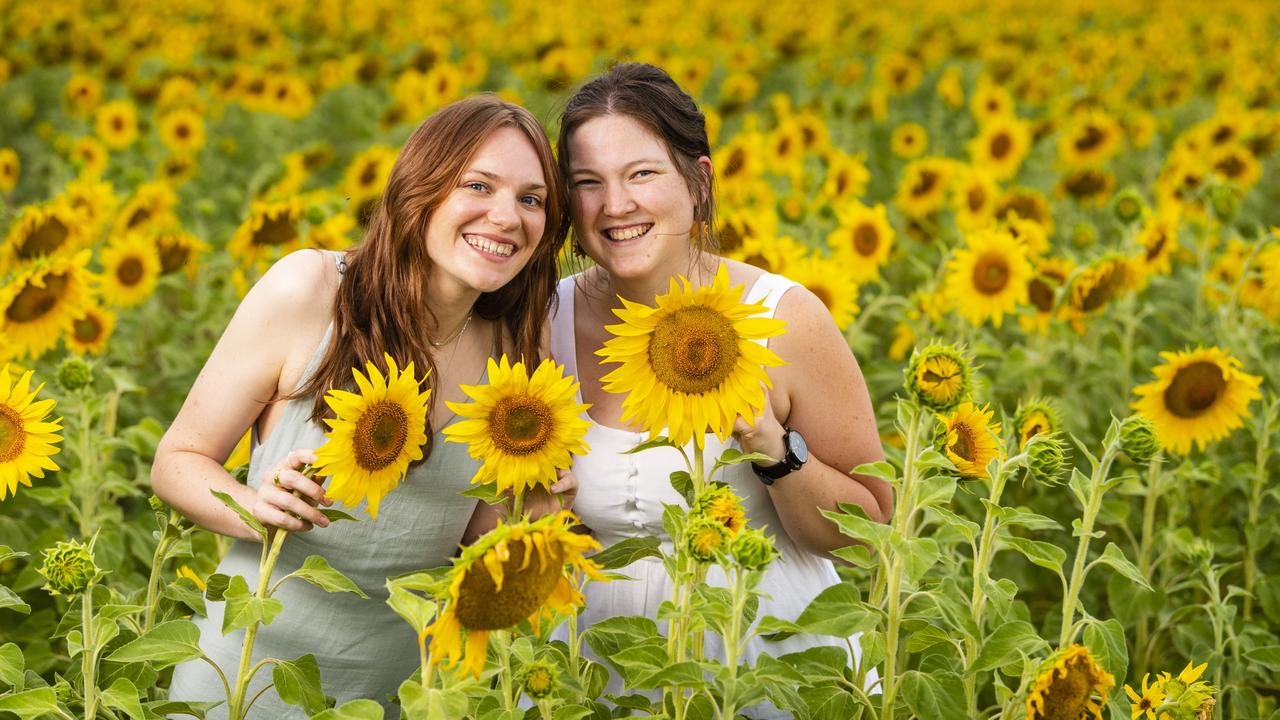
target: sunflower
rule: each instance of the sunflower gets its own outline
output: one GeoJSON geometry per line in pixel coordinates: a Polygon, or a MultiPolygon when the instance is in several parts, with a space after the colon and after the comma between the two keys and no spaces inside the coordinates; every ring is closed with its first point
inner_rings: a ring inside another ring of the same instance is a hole
{"type": "Polygon", "coordinates": [[[1074,267],[1072,262],[1065,258],[1044,258],[1037,261],[1033,277],[1027,282],[1028,300],[1034,311],[1032,314],[1019,317],[1020,324],[1025,332],[1047,333],[1050,320],[1052,319],[1057,300],[1059,288],[1065,285],[1074,267]]]}
{"type": "Polygon", "coordinates": [[[1022,218],[1013,212],[1002,223],[1004,229],[1023,247],[1029,259],[1034,259],[1038,258],[1050,249],[1050,241],[1043,227],[1034,221],[1022,218]]]}
{"type": "Polygon", "coordinates": [[[1106,113],[1098,110],[1079,113],[1069,120],[1058,140],[1058,154],[1061,161],[1070,168],[1097,166],[1107,161],[1119,151],[1124,132],[1118,123],[1106,113]]]}
{"type": "Polygon", "coordinates": [[[997,328],[1001,325],[1004,314],[1014,312],[1019,304],[1027,301],[1027,283],[1033,274],[1024,248],[1006,230],[979,230],[967,236],[966,247],[958,251],[949,263],[945,281],[947,294],[955,304],[958,313],[975,325],[980,325],[990,319],[997,328]]]}
{"type": "Polygon", "coordinates": [[[1049,657],[1040,667],[1035,683],[1027,697],[1027,720],[1103,720],[1102,705],[1115,682],[1114,677],[1097,664],[1086,647],[1073,644],[1049,657]]]}
{"type": "Polygon", "coordinates": [[[890,140],[891,151],[900,158],[910,159],[917,157],[925,151],[928,145],[928,134],[922,126],[913,122],[907,122],[898,127],[892,132],[890,140]]]}
{"type": "Polygon", "coordinates": [[[115,314],[101,307],[91,306],[84,310],[83,315],[73,320],[72,329],[65,337],[68,349],[81,354],[101,355],[115,327],[116,321],[115,314]]]}
{"type": "Polygon", "coordinates": [[[16,187],[20,174],[21,164],[19,156],[12,148],[0,148],[0,192],[10,192],[16,187]]]}
{"type": "Polygon", "coordinates": [[[969,142],[968,148],[972,164],[988,173],[996,180],[1009,180],[1015,176],[1030,150],[1031,142],[1031,130],[1026,122],[1010,115],[994,118],[982,126],[978,135],[969,142]]]}
{"type": "Polygon", "coordinates": [[[895,198],[896,205],[909,217],[920,218],[929,215],[939,209],[945,202],[947,187],[952,174],[954,161],[939,157],[927,157],[912,162],[905,167],[895,198]]]}
{"type": "Polygon", "coordinates": [[[1199,348],[1182,352],[1161,352],[1164,363],[1152,369],[1158,379],[1133,389],[1138,399],[1131,404],[1135,411],[1153,421],[1165,448],[1184,455],[1190,452],[1193,443],[1203,449],[1243,425],[1243,419],[1249,417],[1248,404],[1261,396],[1258,389],[1262,378],[1243,373],[1239,361],[1218,347],[1199,348]]]}
{"type": "Polygon", "coordinates": [[[848,328],[853,319],[860,310],[857,301],[859,286],[848,271],[848,264],[839,256],[832,258],[825,257],[817,253],[810,253],[808,256],[788,266],[788,276],[802,285],[820,299],[831,315],[836,324],[842,331],[848,328]]]}
{"type": "Polygon", "coordinates": [[[1144,274],[1160,273],[1167,274],[1171,271],[1171,258],[1178,245],[1179,218],[1176,212],[1165,211],[1148,220],[1139,231],[1136,238],[1142,252],[1136,260],[1144,274]]]}
{"type": "Polygon", "coordinates": [[[45,470],[59,471],[59,467],[50,459],[60,451],[57,445],[63,438],[55,433],[61,430],[60,418],[49,422],[44,421],[56,403],[53,399],[35,400],[44,384],[30,391],[30,383],[33,373],[29,369],[15,382],[11,382],[10,368],[6,363],[0,370],[0,501],[15,493],[19,483],[31,488],[31,477],[43,478],[45,470]]]}
{"type": "Polygon", "coordinates": [[[805,156],[804,141],[798,127],[791,123],[783,123],[765,136],[765,165],[776,175],[794,178],[803,175],[803,165],[805,156]]]}
{"type": "Polygon", "coordinates": [[[744,238],[740,246],[733,251],[726,253],[727,257],[758,267],[770,273],[786,275],[794,265],[804,260],[808,253],[807,247],[787,235],[778,237],[761,236],[744,238]]]}
{"type": "Polygon", "coordinates": [[[100,175],[105,168],[108,161],[107,151],[99,141],[92,137],[81,137],[72,144],[69,155],[72,162],[80,166],[82,173],[88,175],[100,175]]]}
{"type": "Polygon", "coordinates": [[[127,100],[116,100],[103,105],[95,112],[95,132],[106,146],[114,150],[120,150],[126,148],[136,140],[138,133],[138,122],[136,107],[127,100]]]}
{"type": "Polygon", "coordinates": [[[145,301],[155,289],[162,268],[160,258],[154,242],[139,233],[131,233],[117,238],[101,251],[100,261],[103,267],[102,280],[102,296],[107,302],[118,307],[130,307],[145,301]]]}
{"type": "Polygon", "coordinates": [[[1015,216],[1036,222],[1043,228],[1047,236],[1052,236],[1054,229],[1050,205],[1043,195],[1035,190],[1023,187],[1014,187],[1004,192],[996,203],[995,215],[998,220],[1006,221],[1015,216]]]}
{"type": "Polygon", "coordinates": [[[972,231],[989,225],[993,222],[995,206],[1000,193],[997,183],[989,172],[976,168],[970,168],[960,173],[952,185],[952,207],[957,225],[961,230],[972,231]]]}
{"type": "Polygon", "coordinates": [[[82,232],[84,223],[71,204],[60,198],[43,204],[27,206],[13,223],[6,236],[4,246],[0,251],[0,272],[4,272],[18,264],[28,262],[40,257],[74,254],[83,247],[85,239],[82,232]]]}
{"type": "Polygon", "coordinates": [[[974,403],[968,401],[960,403],[949,415],[938,414],[937,418],[943,425],[942,450],[955,466],[962,477],[978,479],[989,479],[987,467],[990,461],[1001,454],[998,423],[991,422],[994,412],[985,405],[979,408],[974,403]]]}
{"type": "Polygon", "coordinates": [[[837,151],[828,155],[828,166],[820,193],[820,198],[835,205],[847,200],[863,195],[871,176],[861,155],[851,155],[837,151]]]}
{"type": "Polygon", "coordinates": [[[305,213],[305,206],[301,198],[295,196],[284,200],[252,203],[250,216],[236,230],[227,245],[227,252],[247,266],[259,261],[280,257],[303,247],[303,239],[299,228],[305,213]]]}
{"type": "Polygon", "coordinates": [[[15,354],[36,357],[56,345],[60,336],[70,331],[75,318],[82,316],[91,299],[89,284],[92,277],[86,269],[90,254],[87,249],[75,255],[37,260],[11,278],[8,284],[0,288],[0,335],[11,348],[19,348],[15,354]]]}
{"type": "Polygon", "coordinates": [[[971,365],[962,350],[952,345],[932,344],[914,351],[904,374],[904,387],[915,401],[921,405],[936,411],[948,411],[966,399],[972,390],[971,365]]]}
{"type": "Polygon", "coordinates": [[[323,420],[329,427],[326,444],[316,451],[315,469],[318,475],[328,475],[331,479],[328,490],[333,497],[351,508],[367,499],[369,516],[376,519],[381,499],[402,481],[411,462],[422,460],[422,447],[427,439],[425,428],[431,389],[419,390],[421,383],[415,376],[412,361],[401,371],[389,355],[383,354],[388,373],[385,377],[372,361],[366,363],[367,377],[354,367],[352,372],[359,394],[336,388],[327,393],[325,401],[336,417],[323,420]]]}
{"type": "Polygon", "coordinates": [[[746,523],[745,513],[740,500],[729,485],[722,483],[714,483],[703,490],[695,500],[691,510],[691,515],[708,518],[724,527],[732,538],[742,530],[746,523]]]}
{"type": "Polygon", "coordinates": [[[121,209],[112,226],[112,235],[122,235],[132,231],[139,231],[174,222],[174,210],[178,201],[176,193],[168,183],[154,180],[140,185],[134,195],[121,209]]]}
{"type": "Polygon", "coordinates": [[[187,108],[180,108],[171,111],[162,116],[159,121],[159,132],[162,142],[174,153],[180,155],[192,155],[201,149],[205,142],[204,122],[200,115],[187,108]]]}
{"type": "Polygon", "coordinates": [[[1210,168],[1224,179],[1246,189],[1256,184],[1261,177],[1261,167],[1256,157],[1246,147],[1234,146],[1215,151],[1211,156],[1208,162],[1210,168]]]}
{"type": "Polygon", "coordinates": [[[91,76],[77,73],[72,75],[64,88],[64,96],[67,104],[73,114],[86,117],[96,109],[102,97],[103,90],[101,82],[91,76]]]}
{"type": "Polygon", "coordinates": [[[1153,684],[1148,683],[1151,674],[1147,673],[1143,675],[1140,694],[1126,684],[1124,689],[1131,702],[1131,720],[1137,720],[1144,717],[1148,720],[1157,720],[1154,710],[1163,704],[1166,695],[1164,691],[1164,678],[1157,678],[1157,682],[1153,684]]]}
{"type": "Polygon", "coordinates": [[[1023,448],[1031,438],[1040,435],[1053,435],[1061,430],[1061,421],[1059,412],[1056,406],[1051,400],[1035,399],[1024,404],[1020,403],[1014,417],[1014,427],[1018,434],[1019,447],[1023,448]]]}
{"type": "Polygon", "coordinates": [[[396,159],[396,150],[388,146],[379,145],[368,148],[357,156],[345,171],[343,180],[339,188],[341,193],[353,202],[359,202],[368,198],[380,196],[384,188],[396,159]]]}
{"type": "Polygon", "coordinates": [[[446,426],[443,431],[449,441],[468,444],[471,457],[483,463],[472,479],[473,483],[496,483],[498,493],[522,493],[537,486],[548,488],[555,482],[558,469],[566,469],[572,465],[572,454],[582,454],[590,450],[582,438],[590,424],[582,417],[589,406],[575,401],[579,386],[572,376],[565,377],[563,367],[548,359],[543,361],[530,375],[522,361],[511,365],[505,353],[497,363],[491,357],[488,362],[488,385],[460,387],[474,402],[464,403],[445,402],[463,420],[446,426]]]}
{"type": "Polygon", "coordinates": [[[87,238],[96,238],[114,211],[118,202],[111,183],[89,174],[85,174],[68,182],[61,196],[82,218],[82,233],[87,238]]]}
{"type": "MultiPolygon", "coordinates": [[[[986,76],[981,76],[978,81],[970,100],[970,111],[978,122],[983,125],[994,120],[1010,115],[1014,112],[1014,100],[1011,94],[1004,88],[986,76]]],[[[957,73],[956,84],[959,85],[959,73],[957,73]]],[[[962,89],[958,88],[962,94],[962,89]]]]}
{"type": "Polygon", "coordinates": [[[892,52],[883,56],[876,65],[874,71],[876,79],[879,85],[887,89],[891,94],[898,95],[910,92],[919,84],[923,76],[924,69],[919,59],[903,53],[897,52],[892,52]]]}
{"type": "Polygon", "coordinates": [[[701,448],[706,431],[714,432],[722,441],[727,438],[738,415],[753,420],[765,405],[765,388],[773,385],[764,368],[784,364],[780,358],[759,341],[783,333],[784,321],[756,316],[765,311],[764,305],[741,303],[742,286],[730,286],[727,266],[721,264],[712,285],[696,288],[685,277],[671,278],[669,292],[656,298],[657,308],[621,299],[624,307],[613,311],[622,323],[605,327],[613,335],[597,353],[606,362],[622,364],[601,379],[605,391],[628,394],[623,401],[622,422],[639,421],[653,439],[667,426],[671,440],[682,447],[692,438],[701,448]]]}
{"type": "Polygon", "coordinates": [[[877,203],[873,209],[855,201],[840,213],[841,223],[827,238],[828,245],[834,252],[838,261],[846,269],[849,279],[855,283],[871,282],[879,278],[880,268],[887,264],[892,249],[895,233],[887,218],[886,207],[877,203]]]}
{"type": "Polygon", "coordinates": [[[1126,290],[1134,286],[1138,275],[1127,258],[1112,254],[1098,260],[1075,275],[1071,283],[1065,314],[1078,324],[1078,319],[1087,315],[1100,312],[1113,300],[1126,290]]]}
{"type": "Polygon", "coordinates": [[[430,654],[450,667],[462,662],[461,672],[478,677],[485,664],[489,632],[511,628],[526,620],[536,625],[550,611],[572,615],[584,602],[576,586],[582,574],[597,580],[607,580],[595,563],[583,554],[601,548],[591,536],[572,531],[578,519],[568,510],[533,520],[507,524],[500,520],[497,527],[463,550],[448,574],[448,606],[423,633],[431,635],[430,654]]]}
{"type": "Polygon", "coordinates": [[[195,279],[198,266],[197,259],[199,255],[209,250],[211,246],[175,225],[158,230],[154,236],[154,242],[159,255],[162,275],[168,274],[184,269],[188,276],[195,279]]]}

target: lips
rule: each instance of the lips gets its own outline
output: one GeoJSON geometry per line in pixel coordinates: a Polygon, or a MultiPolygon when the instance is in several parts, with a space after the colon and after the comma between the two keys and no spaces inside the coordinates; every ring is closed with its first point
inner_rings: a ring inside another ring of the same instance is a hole
{"type": "Polygon", "coordinates": [[[515,244],[493,236],[470,234],[464,234],[463,239],[472,247],[482,252],[499,257],[509,257],[515,253],[516,249],[515,244]]]}
{"type": "Polygon", "coordinates": [[[641,223],[632,225],[608,228],[603,231],[604,236],[608,239],[615,242],[621,242],[637,238],[645,234],[653,227],[653,223],[641,223]]]}

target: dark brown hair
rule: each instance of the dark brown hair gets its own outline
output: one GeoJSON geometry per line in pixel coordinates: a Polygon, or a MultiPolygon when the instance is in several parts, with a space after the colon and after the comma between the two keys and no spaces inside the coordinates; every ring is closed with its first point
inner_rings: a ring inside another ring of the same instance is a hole
{"type": "MultiPolygon", "coordinates": [[[[514,352],[528,363],[540,362],[539,345],[546,317],[555,299],[556,257],[568,231],[567,196],[548,139],[536,119],[525,109],[489,95],[479,95],[450,104],[427,118],[403,145],[362,243],[345,255],[346,266],[335,300],[333,338],[316,370],[291,397],[315,397],[311,419],[318,421],[330,413],[322,397],[330,388],[351,386],[351,369],[371,362],[385,370],[384,351],[401,367],[412,361],[419,376],[435,366],[426,329],[434,325],[435,317],[427,302],[427,284],[432,265],[425,238],[433,213],[451,193],[480,146],[495,130],[511,126],[527,137],[537,153],[548,189],[545,229],[527,266],[509,283],[496,291],[483,293],[475,304],[475,313],[508,329],[514,342],[514,352]]],[[[431,452],[432,432],[429,419],[424,457],[431,452]]]]}
{"type": "Polygon", "coordinates": [[[637,121],[665,143],[669,154],[689,189],[694,202],[692,238],[695,248],[700,251],[715,252],[713,180],[698,162],[700,157],[711,155],[704,116],[692,98],[662,69],[646,63],[621,63],[581,87],[569,101],[562,116],[557,143],[561,173],[567,180],[571,164],[570,141],[572,133],[589,120],[611,114],[627,116],[637,121]]]}

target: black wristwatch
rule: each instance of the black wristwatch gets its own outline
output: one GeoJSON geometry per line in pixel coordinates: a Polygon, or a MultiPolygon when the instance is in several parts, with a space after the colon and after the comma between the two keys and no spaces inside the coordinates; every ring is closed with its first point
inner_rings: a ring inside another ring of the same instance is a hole
{"type": "Polygon", "coordinates": [[[790,428],[784,428],[783,440],[785,451],[784,456],[781,461],[775,464],[763,467],[753,463],[752,468],[759,479],[766,485],[771,485],[777,480],[803,467],[809,458],[807,445],[799,432],[790,428]]]}

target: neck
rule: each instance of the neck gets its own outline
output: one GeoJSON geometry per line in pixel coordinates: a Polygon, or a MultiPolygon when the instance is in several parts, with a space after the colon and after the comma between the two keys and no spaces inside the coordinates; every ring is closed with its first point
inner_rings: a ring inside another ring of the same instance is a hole
{"type": "Polygon", "coordinates": [[[611,300],[620,307],[614,296],[620,296],[632,302],[638,302],[653,306],[658,295],[666,294],[669,290],[671,280],[680,274],[698,287],[708,284],[714,277],[720,258],[712,253],[698,253],[694,254],[642,276],[625,278],[612,275],[606,277],[611,300]]]}
{"type": "Polygon", "coordinates": [[[475,289],[461,287],[455,283],[441,282],[433,282],[427,293],[429,306],[435,322],[428,329],[430,339],[437,343],[450,339],[462,326],[472,312],[481,293],[475,289]]]}

